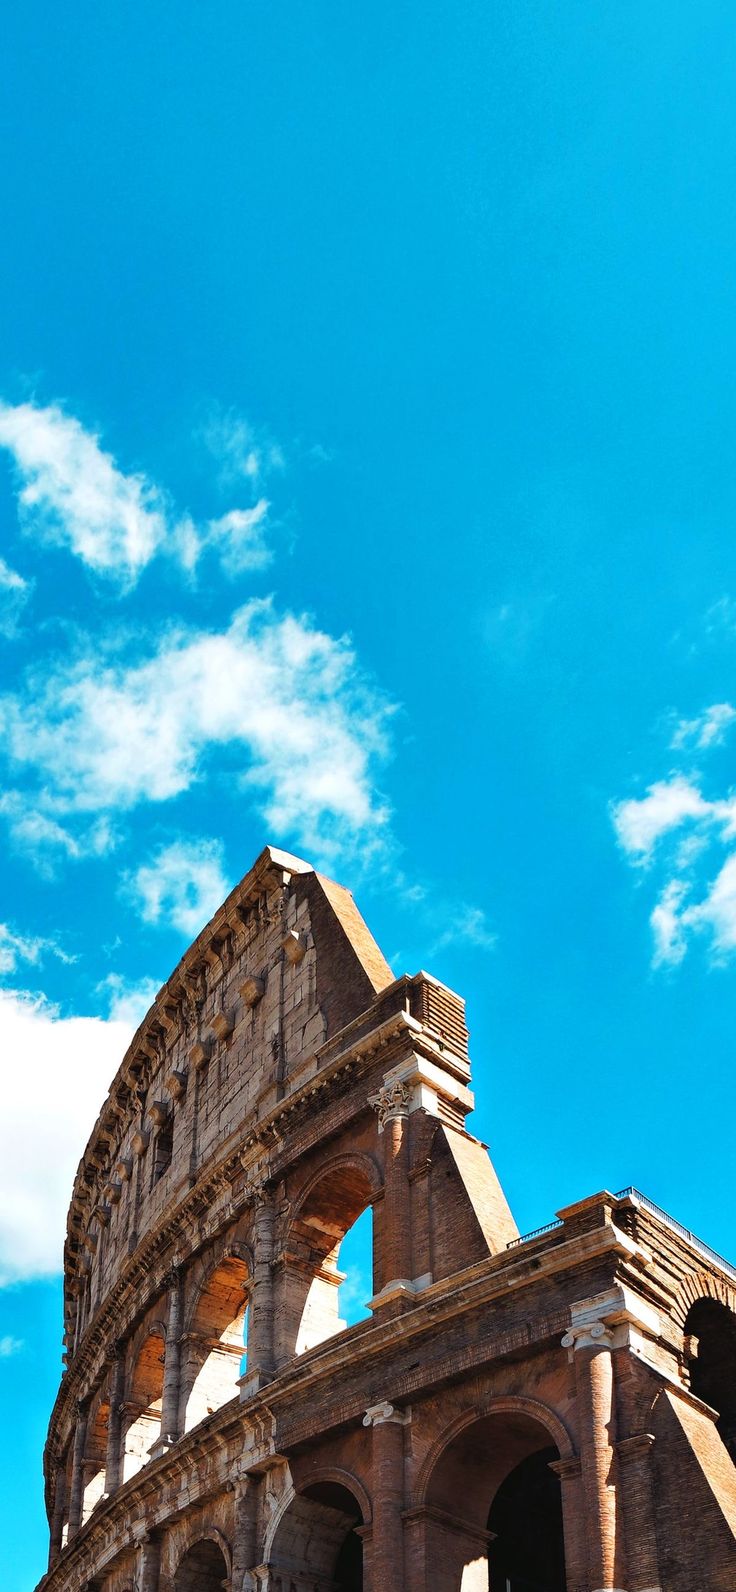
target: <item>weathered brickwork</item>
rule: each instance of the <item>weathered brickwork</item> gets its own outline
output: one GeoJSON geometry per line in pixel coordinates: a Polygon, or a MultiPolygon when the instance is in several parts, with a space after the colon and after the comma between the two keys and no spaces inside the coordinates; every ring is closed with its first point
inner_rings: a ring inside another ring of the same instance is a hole
{"type": "Polygon", "coordinates": [[[635,1192],[598,1194],[561,1212],[550,1228],[521,1241],[486,1150],[464,1127],[472,1102],[463,1001],[427,974],[395,979],[347,893],[300,861],[268,848],[199,937],[161,992],[122,1062],[76,1175],[65,1252],[65,1371],[51,1420],[45,1462],[51,1549],[45,1592],[477,1592],[736,1592],[736,1273],[635,1192]],[[373,1217],[373,1278],[367,1318],[346,1329],[339,1315],[340,1243],[367,1207],[373,1217]]]}

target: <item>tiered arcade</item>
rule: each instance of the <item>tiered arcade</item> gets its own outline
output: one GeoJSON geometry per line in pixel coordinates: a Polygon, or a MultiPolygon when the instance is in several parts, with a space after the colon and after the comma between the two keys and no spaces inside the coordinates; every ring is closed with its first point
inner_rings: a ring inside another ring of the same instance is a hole
{"type": "Polygon", "coordinates": [[[563,1211],[548,1229],[521,1241],[485,1148],[464,1127],[472,1102],[463,1002],[426,973],[395,979],[348,893],[299,860],[268,848],[185,955],[141,1026],[114,1080],[76,1176],[65,1254],[66,1368],[49,1429],[45,1466],[52,1549],[43,1592],[359,1592],[719,1592],[733,1592],[736,1582],[736,1273],[637,1193],[599,1194],[563,1211]],[[338,1314],[342,1237],[367,1208],[373,1214],[373,1284],[365,1319],[347,1329],[338,1314]]]}

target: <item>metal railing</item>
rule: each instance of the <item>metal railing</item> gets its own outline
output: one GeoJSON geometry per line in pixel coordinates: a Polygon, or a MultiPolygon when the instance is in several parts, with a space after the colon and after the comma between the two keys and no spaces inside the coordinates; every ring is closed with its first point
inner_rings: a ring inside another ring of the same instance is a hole
{"type": "MultiPolygon", "coordinates": [[[[693,1249],[736,1281],[736,1267],[729,1262],[710,1246],[705,1243],[634,1186],[629,1186],[616,1193],[613,1197],[618,1202],[630,1197],[663,1224],[680,1237],[693,1249]]],[[[513,1249],[545,1234],[564,1227],[564,1222],[560,1219],[556,1219],[512,1240],[507,1245],[507,1249],[513,1249]]]]}
{"type": "Polygon", "coordinates": [[[687,1242],[691,1248],[716,1265],[736,1281],[736,1267],[729,1262],[710,1246],[705,1243],[634,1186],[630,1186],[616,1193],[615,1199],[620,1200],[631,1197],[640,1205],[647,1210],[666,1226],[687,1242]]]}
{"type": "Polygon", "coordinates": [[[547,1233],[556,1229],[562,1228],[564,1224],[559,1218],[552,1221],[512,1240],[507,1243],[507,1249],[512,1249],[530,1240],[547,1233]]]}

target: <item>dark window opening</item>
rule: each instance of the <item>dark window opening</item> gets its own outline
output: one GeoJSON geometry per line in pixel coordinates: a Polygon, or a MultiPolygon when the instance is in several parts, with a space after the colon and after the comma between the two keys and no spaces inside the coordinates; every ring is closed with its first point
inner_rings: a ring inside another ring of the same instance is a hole
{"type": "Polygon", "coordinates": [[[173,1154],[173,1119],[169,1118],[161,1127],[157,1133],[154,1146],[152,1170],[152,1186],[156,1184],[165,1173],[171,1163],[173,1154]]]}
{"type": "Polygon", "coordinates": [[[335,1586],[338,1592],[363,1592],[363,1554],[362,1541],[354,1528],[347,1535],[339,1552],[334,1574],[335,1586]]]}
{"type": "Polygon", "coordinates": [[[513,1469],[498,1488],[488,1519],[488,1529],[494,1535],[488,1550],[490,1592],[566,1592],[566,1585],[560,1481],[548,1464],[558,1457],[556,1449],[548,1448],[531,1454],[513,1469]]]}
{"type": "Polygon", "coordinates": [[[709,1299],[701,1299],[691,1308],[685,1323],[685,1332],[689,1341],[690,1369],[690,1385],[693,1393],[718,1412],[717,1430],[732,1459],[736,1464],[736,1316],[722,1303],[709,1299]]]}

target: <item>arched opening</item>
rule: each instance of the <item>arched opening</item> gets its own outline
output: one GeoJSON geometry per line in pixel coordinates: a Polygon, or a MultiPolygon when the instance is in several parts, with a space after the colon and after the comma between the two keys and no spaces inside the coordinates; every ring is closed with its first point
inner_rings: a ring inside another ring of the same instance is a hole
{"type": "Polygon", "coordinates": [[[732,1459],[736,1462],[736,1317],[726,1305],[709,1298],[703,1298],[692,1305],[685,1322],[686,1343],[690,1362],[690,1383],[692,1391],[718,1412],[717,1429],[732,1459]]]}
{"type": "Polygon", "coordinates": [[[187,1390],[184,1425],[186,1432],[237,1394],[239,1377],[245,1373],[249,1274],[245,1261],[233,1255],[223,1260],[210,1274],[200,1293],[186,1342],[186,1361],[184,1371],[184,1385],[187,1390]]]}
{"type": "Polygon", "coordinates": [[[297,1211],[289,1236],[285,1290],[285,1308],[282,1331],[291,1341],[283,1341],[284,1356],[306,1352],[366,1314],[365,1302],[374,1291],[373,1280],[372,1206],[375,1190],[367,1164],[352,1158],[334,1164],[311,1188],[297,1211]],[[351,1273],[342,1270],[340,1263],[343,1253],[351,1255],[351,1273]],[[343,1242],[351,1229],[355,1229],[356,1244],[351,1253],[351,1240],[343,1251],[343,1242]],[[355,1266],[358,1245],[361,1261],[355,1266]],[[340,1314],[344,1303],[347,1314],[340,1314]]]}
{"type": "Polygon", "coordinates": [[[449,1592],[566,1592],[560,1481],[548,1466],[560,1456],[546,1426],[527,1410],[506,1408],[471,1422],[447,1442],[434,1466],[427,1486],[424,1549],[428,1576],[434,1563],[444,1565],[442,1586],[449,1592]]]}
{"type": "Polygon", "coordinates": [[[192,1545],[183,1557],[177,1569],[174,1579],[174,1592],[222,1592],[228,1585],[228,1568],[223,1551],[217,1543],[210,1539],[204,1539],[192,1545]]]}
{"type": "Polygon", "coordinates": [[[290,1587],[289,1577],[294,1577],[300,1587],[307,1584],[310,1592],[363,1592],[363,1548],[360,1528],[363,1522],[360,1506],[350,1489],[338,1482],[314,1483],[294,1497],[278,1524],[269,1556],[269,1570],[278,1586],[280,1576],[285,1587],[290,1587]]]}
{"type": "Polygon", "coordinates": [[[337,1310],[339,1322],[349,1326],[363,1319],[369,1314],[368,1301],[373,1293],[373,1209],[369,1204],[345,1234],[338,1250],[337,1263],[342,1280],[338,1288],[337,1310]]]}
{"type": "Polygon", "coordinates": [[[123,1479],[125,1482],[148,1462],[151,1446],[160,1434],[165,1350],[164,1339],[159,1333],[151,1333],[142,1345],[135,1364],[126,1407],[128,1421],[124,1436],[123,1479]]]}
{"type": "Polygon", "coordinates": [[[560,1481],[549,1465],[559,1456],[555,1448],[547,1448],[531,1454],[515,1466],[499,1487],[489,1513],[488,1527],[492,1537],[488,1555],[490,1592],[564,1592],[566,1588],[560,1481]]]}
{"type": "Polygon", "coordinates": [[[99,1393],[91,1407],[88,1419],[84,1461],[84,1482],[82,1508],[82,1525],[87,1521],[96,1505],[105,1495],[105,1477],[109,1412],[109,1403],[99,1393]]]}

